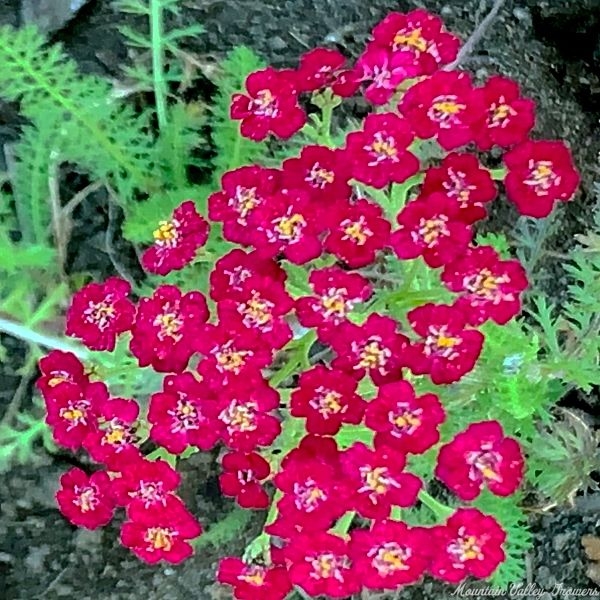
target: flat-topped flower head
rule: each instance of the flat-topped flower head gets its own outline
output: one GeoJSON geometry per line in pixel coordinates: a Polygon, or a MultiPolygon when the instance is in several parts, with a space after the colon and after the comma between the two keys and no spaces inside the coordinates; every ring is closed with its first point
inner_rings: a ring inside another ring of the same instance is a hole
{"type": "Polygon", "coordinates": [[[210,276],[210,297],[216,302],[228,299],[239,299],[244,297],[247,289],[253,278],[263,278],[270,279],[282,285],[286,281],[287,275],[285,271],[275,260],[262,257],[255,251],[248,252],[239,248],[235,248],[216,261],[210,276]]]}
{"type": "Polygon", "coordinates": [[[466,430],[458,434],[448,443],[441,448],[438,457],[435,475],[463,500],[472,500],[479,495],[484,486],[497,496],[508,496],[515,492],[523,479],[524,460],[519,443],[515,439],[506,437],[499,422],[495,421],[485,421],[470,425],[466,430]]]}
{"type": "Polygon", "coordinates": [[[319,212],[307,193],[300,190],[288,190],[274,195],[254,211],[249,219],[249,225],[252,229],[251,242],[256,248],[259,255],[268,258],[273,258],[280,253],[291,262],[298,264],[303,264],[320,256],[323,248],[319,237],[326,227],[327,223],[319,216],[319,212]]]}
{"type": "Polygon", "coordinates": [[[295,75],[296,87],[300,92],[313,92],[327,87],[331,87],[336,81],[339,73],[343,71],[347,62],[345,56],[336,50],[327,48],[315,48],[303,54],[300,58],[299,65],[295,75]]]}
{"type": "Polygon", "coordinates": [[[280,399],[279,393],[263,380],[255,382],[250,388],[243,382],[237,382],[223,389],[219,401],[219,411],[218,418],[223,428],[222,440],[230,449],[245,452],[251,452],[259,446],[267,446],[271,444],[281,431],[281,422],[270,413],[279,407],[280,399]]]}
{"type": "Polygon", "coordinates": [[[472,239],[472,229],[460,218],[461,210],[457,202],[444,194],[439,192],[427,197],[422,197],[409,202],[400,212],[397,217],[399,228],[391,234],[391,245],[398,257],[402,259],[412,259],[422,256],[427,265],[433,268],[439,267],[463,253],[472,239]]]}
{"type": "Polygon", "coordinates": [[[309,276],[309,282],[315,293],[315,296],[307,296],[299,298],[296,302],[296,312],[299,322],[305,327],[317,327],[321,337],[326,336],[328,331],[335,336],[335,328],[346,321],[356,305],[367,300],[372,295],[372,287],[366,279],[357,273],[350,273],[338,267],[328,267],[328,268],[312,270],[309,276]]]}
{"type": "Polygon", "coordinates": [[[160,505],[147,509],[136,506],[132,506],[128,514],[130,520],[126,521],[122,526],[120,535],[121,543],[146,563],[153,564],[164,561],[174,564],[178,564],[193,554],[193,549],[188,541],[199,536],[202,532],[201,526],[192,514],[188,511],[180,500],[171,495],[164,506],[160,505]]]}
{"type": "Polygon", "coordinates": [[[488,578],[505,559],[505,553],[503,547],[506,537],[506,533],[492,516],[485,515],[475,508],[459,508],[447,521],[445,525],[439,526],[429,529],[431,545],[436,548],[436,552],[432,554],[432,561],[428,569],[432,575],[446,582],[456,584],[471,576],[482,579],[488,578]]]}
{"type": "Polygon", "coordinates": [[[251,231],[248,227],[248,217],[256,208],[264,203],[265,199],[277,191],[280,183],[280,172],[274,169],[267,168],[257,165],[248,165],[225,173],[221,179],[221,190],[210,195],[208,199],[208,215],[211,220],[223,223],[223,236],[226,240],[244,245],[248,243],[251,231]]]}
{"type": "Polygon", "coordinates": [[[508,171],[504,181],[508,198],[515,204],[520,214],[533,217],[540,218],[548,216],[557,201],[568,201],[572,200],[580,181],[580,177],[574,165],[570,151],[564,143],[559,141],[526,141],[506,153],[503,158],[508,171]]]}
{"type": "Polygon", "coordinates": [[[429,303],[409,311],[407,317],[412,328],[420,337],[406,353],[410,369],[415,374],[429,374],[434,384],[446,384],[456,382],[473,369],[482,350],[484,338],[482,333],[469,327],[469,314],[461,306],[439,305],[429,303]]]}
{"type": "Polygon", "coordinates": [[[328,337],[327,342],[331,345],[337,356],[332,363],[332,367],[346,372],[359,379],[368,374],[378,386],[387,381],[394,381],[402,378],[401,368],[405,365],[404,358],[404,351],[407,345],[407,338],[397,331],[398,325],[394,319],[374,313],[360,326],[352,323],[344,323],[338,328],[337,335],[328,337]]]}
{"type": "Polygon", "coordinates": [[[308,145],[303,147],[299,157],[289,158],[284,161],[282,167],[282,187],[289,189],[298,189],[308,193],[311,200],[320,203],[325,203],[331,206],[340,201],[349,197],[351,192],[351,188],[348,182],[351,176],[349,165],[344,161],[345,154],[340,150],[317,145],[308,145]]]}
{"type": "Polygon", "coordinates": [[[325,249],[347,264],[350,268],[359,268],[374,262],[378,252],[388,245],[391,227],[389,222],[384,216],[380,206],[364,198],[352,203],[341,203],[330,217],[330,231],[324,242],[325,249]]]}
{"type": "Polygon", "coordinates": [[[389,13],[373,30],[373,38],[372,45],[391,49],[395,52],[406,53],[411,56],[414,62],[419,68],[421,74],[431,74],[441,66],[450,63],[456,58],[460,44],[459,39],[445,30],[441,19],[422,9],[417,9],[405,14],[396,12],[389,13]]]}
{"type": "Polygon", "coordinates": [[[358,59],[355,68],[360,77],[361,81],[367,83],[364,93],[366,100],[375,105],[385,105],[393,96],[404,81],[419,75],[419,66],[415,64],[414,57],[410,53],[392,51],[392,50],[370,45],[358,59]]]}
{"type": "Polygon", "coordinates": [[[457,203],[460,209],[456,217],[467,224],[471,224],[485,217],[487,213],[484,205],[495,199],[497,195],[497,188],[488,170],[481,166],[476,156],[471,154],[454,152],[449,154],[443,159],[438,167],[431,167],[426,170],[420,196],[429,197],[440,192],[457,203]]]}
{"type": "Polygon", "coordinates": [[[423,576],[430,561],[431,547],[431,539],[427,529],[420,527],[410,527],[400,521],[386,520],[375,522],[370,530],[356,529],[351,532],[350,555],[357,571],[361,574],[361,579],[364,587],[371,590],[395,590],[400,586],[417,583],[423,576]]]}
{"type": "Polygon", "coordinates": [[[280,139],[288,139],[300,130],[306,122],[306,114],[298,104],[295,76],[291,76],[290,72],[282,71],[270,67],[251,73],[247,78],[245,84],[247,94],[233,94],[230,112],[231,119],[241,120],[240,132],[242,136],[258,141],[264,140],[271,132],[280,139]]]}
{"type": "Polygon", "coordinates": [[[292,337],[292,330],[284,318],[293,308],[294,302],[287,292],[282,282],[265,277],[255,277],[245,287],[244,294],[233,300],[224,300],[218,303],[217,310],[220,323],[230,323],[235,330],[247,331],[260,338],[274,349],[282,348],[292,337]]]}
{"type": "Polygon", "coordinates": [[[341,427],[342,423],[357,424],[361,422],[366,404],[362,398],[356,393],[358,383],[355,378],[341,371],[328,368],[322,365],[316,365],[311,369],[303,372],[300,376],[297,389],[292,392],[290,399],[290,412],[292,416],[306,418],[306,429],[308,433],[320,435],[335,435],[341,427]]]}
{"type": "Polygon", "coordinates": [[[185,294],[174,285],[162,285],[157,287],[152,296],[142,298],[139,303],[137,316],[132,331],[130,350],[138,360],[140,366],[152,365],[153,369],[159,372],[180,372],[185,369],[194,351],[193,341],[203,333],[204,327],[209,315],[206,300],[200,292],[193,291],[185,294]]]}
{"type": "Polygon", "coordinates": [[[525,141],[533,127],[535,122],[535,101],[521,97],[519,86],[515,81],[501,76],[491,76],[483,87],[475,90],[474,95],[483,106],[486,112],[482,119],[473,125],[474,139],[481,150],[489,150],[495,145],[505,148],[525,141]]]}
{"type": "Polygon", "coordinates": [[[165,506],[181,482],[180,474],[163,459],[149,460],[143,456],[121,465],[119,475],[113,479],[111,489],[114,497],[119,505],[128,507],[139,506],[148,509],[159,505],[165,506]]]}
{"type": "Polygon", "coordinates": [[[261,371],[271,363],[273,358],[273,350],[255,331],[244,328],[234,328],[221,322],[216,325],[207,325],[203,335],[195,341],[197,349],[203,356],[198,366],[198,371],[202,375],[204,383],[218,392],[220,388],[236,381],[243,381],[247,384],[254,381],[262,379],[261,371]]]}
{"type": "Polygon", "coordinates": [[[88,529],[95,529],[107,525],[112,519],[115,509],[115,504],[111,492],[111,481],[106,471],[97,471],[89,476],[79,468],[72,468],[61,476],[60,481],[61,487],[56,494],[56,498],[60,512],[74,525],[88,529]]]}
{"type": "Polygon", "coordinates": [[[132,286],[126,281],[117,277],[110,277],[103,283],[89,283],[74,294],[67,315],[66,333],[81,340],[90,349],[100,351],[114,351],[117,337],[131,328],[135,315],[135,307],[128,297],[132,286]]]}
{"type": "Polygon", "coordinates": [[[54,396],[56,389],[63,385],[72,386],[79,388],[84,388],[89,382],[89,376],[85,371],[85,367],[74,353],[57,350],[53,350],[39,360],[39,367],[41,374],[36,383],[37,386],[45,400],[48,400],[54,396]]]}
{"type": "Polygon", "coordinates": [[[271,473],[270,465],[261,455],[253,452],[249,453],[239,452],[229,452],[222,458],[222,466],[223,472],[219,478],[221,491],[226,496],[234,497],[236,501],[242,508],[263,509],[268,507],[270,500],[262,484],[271,473]]]}
{"type": "Polygon", "coordinates": [[[205,245],[208,238],[209,230],[208,222],[198,213],[193,201],[189,200],[184,202],[174,210],[169,220],[160,221],[157,228],[153,231],[154,244],[144,252],[141,259],[143,267],[149,272],[161,275],[165,275],[172,271],[181,269],[193,261],[199,248],[205,245]]]}
{"type": "Polygon", "coordinates": [[[403,471],[406,463],[404,454],[383,446],[376,450],[371,449],[362,443],[355,443],[341,455],[342,470],[348,491],[348,502],[351,508],[357,511],[363,517],[377,520],[389,518],[393,506],[407,507],[413,505],[422,486],[421,480],[414,475],[403,471]]]}
{"type": "Polygon", "coordinates": [[[284,550],[284,554],[288,562],[288,571],[291,582],[302,589],[313,598],[323,595],[330,598],[345,598],[359,592],[361,588],[359,573],[355,570],[349,555],[347,542],[340,537],[329,533],[320,532],[313,534],[302,534],[294,537],[284,550]]]}
{"type": "Polygon", "coordinates": [[[121,466],[140,458],[140,452],[137,445],[138,439],[136,432],[136,423],[139,413],[139,406],[136,401],[131,399],[115,398],[103,404],[98,411],[98,427],[87,435],[83,445],[93,459],[98,462],[106,464],[109,469],[120,472],[121,466]]]}
{"type": "Polygon", "coordinates": [[[414,389],[407,380],[380,385],[376,398],[369,402],[365,416],[365,425],[375,432],[375,448],[390,447],[402,452],[419,454],[424,452],[439,441],[439,427],[445,420],[445,412],[437,396],[430,393],[416,397],[414,389]]]}
{"type": "Polygon", "coordinates": [[[104,406],[109,400],[109,395],[106,385],[101,382],[92,382],[81,386],[75,385],[60,385],[52,389],[52,393],[46,398],[46,422],[52,431],[53,440],[59,445],[74,450],[79,449],[89,434],[97,430],[98,426],[98,419],[104,406]]]}
{"type": "Polygon", "coordinates": [[[392,183],[401,183],[419,171],[419,160],[407,149],[414,139],[414,134],[408,121],[393,113],[381,113],[379,114],[370,114],[365,118],[362,131],[353,132],[347,135],[345,152],[348,160],[352,162],[352,176],[358,181],[377,188],[382,188],[392,183]]]}
{"type": "Polygon", "coordinates": [[[230,585],[233,589],[233,597],[237,600],[285,600],[292,590],[292,586],[285,565],[275,565],[267,566],[255,563],[245,563],[241,559],[233,557],[226,557],[220,560],[217,575],[217,579],[220,583],[230,585]]]}
{"type": "Polygon", "coordinates": [[[471,142],[474,136],[471,126],[484,112],[481,99],[474,95],[470,77],[465,72],[451,71],[439,71],[412,86],[403,97],[398,108],[410,124],[418,138],[427,139],[435,137],[444,150],[451,150],[471,142]]]}
{"type": "Polygon", "coordinates": [[[218,405],[210,389],[189,371],[176,375],[168,375],[163,382],[163,391],[153,394],[150,398],[148,413],[148,420],[151,425],[150,438],[173,454],[180,454],[189,446],[195,446],[205,451],[211,449],[221,436],[221,425],[217,418],[218,405]]]}
{"type": "Polygon", "coordinates": [[[501,325],[506,323],[521,311],[521,295],[527,288],[528,282],[525,270],[518,260],[501,260],[497,252],[491,246],[481,246],[474,248],[470,248],[468,252],[445,267],[441,277],[443,283],[452,291],[460,294],[455,304],[462,306],[469,315],[469,324],[478,325],[490,319],[501,325]]]}

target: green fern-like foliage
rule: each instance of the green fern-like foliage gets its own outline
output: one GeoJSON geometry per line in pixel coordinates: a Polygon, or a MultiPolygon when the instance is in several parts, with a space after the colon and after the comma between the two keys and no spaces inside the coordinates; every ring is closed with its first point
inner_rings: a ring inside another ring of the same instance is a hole
{"type": "Polygon", "coordinates": [[[226,171],[260,160],[266,153],[266,144],[254,142],[245,138],[240,135],[238,122],[230,120],[229,111],[232,95],[243,91],[245,79],[251,72],[263,68],[264,64],[253,51],[246,47],[240,46],[231,51],[227,58],[221,65],[221,73],[216,81],[218,89],[211,112],[212,138],[216,153],[214,161],[215,169],[215,175],[217,179],[226,171]]]}
{"type": "Polygon", "coordinates": [[[241,537],[251,522],[253,516],[251,511],[235,507],[227,515],[211,526],[198,538],[194,542],[194,546],[197,551],[208,546],[219,548],[241,537]]]}
{"type": "MultiPolygon", "coordinates": [[[[0,96],[7,100],[20,102],[22,113],[47,135],[51,125],[54,133],[52,150],[56,161],[70,161],[89,171],[98,179],[106,180],[112,183],[122,199],[131,198],[136,187],[149,192],[158,185],[152,178],[154,159],[146,120],[136,116],[131,109],[123,106],[112,96],[110,83],[97,78],[80,74],[75,63],[65,55],[60,45],[46,46],[46,40],[34,26],[17,29],[3,26],[0,30],[0,96]]],[[[41,139],[30,139],[38,150],[41,139]]]]}

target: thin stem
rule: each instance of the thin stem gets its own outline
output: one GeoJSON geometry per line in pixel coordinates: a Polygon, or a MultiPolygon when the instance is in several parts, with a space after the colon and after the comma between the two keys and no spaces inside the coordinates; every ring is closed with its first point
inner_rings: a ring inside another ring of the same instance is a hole
{"type": "Polygon", "coordinates": [[[429,508],[430,508],[437,518],[444,520],[451,515],[454,511],[454,509],[440,502],[434,498],[427,492],[424,490],[419,491],[419,500],[429,508]]]}
{"type": "Polygon", "coordinates": [[[164,66],[163,62],[164,58],[163,45],[163,18],[161,2],[158,0],[150,0],[150,6],[151,10],[150,15],[150,21],[152,52],[152,65],[154,90],[156,109],[159,127],[161,132],[165,130],[168,124],[167,119],[167,89],[164,74],[164,66]]]}
{"type": "Polygon", "coordinates": [[[79,358],[83,360],[90,358],[87,350],[81,347],[58,338],[44,334],[39,333],[24,325],[0,317],[0,332],[7,334],[31,344],[35,344],[50,349],[73,353],[79,358]]]}

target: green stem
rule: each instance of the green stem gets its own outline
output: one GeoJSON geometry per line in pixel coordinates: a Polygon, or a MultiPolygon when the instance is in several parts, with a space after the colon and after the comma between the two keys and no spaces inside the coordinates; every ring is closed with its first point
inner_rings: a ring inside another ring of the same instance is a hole
{"type": "Polygon", "coordinates": [[[59,350],[66,352],[72,352],[81,359],[84,360],[89,358],[89,353],[85,348],[68,342],[59,338],[37,332],[23,324],[13,322],[0,317],[0,332],[10,335],[29,343],[38,345],[48,349],[59,350]]]}
{"type": "Polygon", "coordinates": [[[424,490],[419,491],[419,500],[429,508],[435,515],[438,519],[442,520],[446,520],[454,511],[454,509],[440,502],[434,498],[427,492],[424,490]]]}
{"type": "Polygon", "coordinates": [[[268,380],[271,387],[276,388],[301,367],[309,368],[310,364],[308,355],[310,350],[316,339],[316,333],[313,329],[305,333],[301,338],[292,342],[297,348],[291,351],[286,362],[282,368],[278,371],[268,380]]]}
{"type": "Polygon", "coordinates": [[[503,167],[502,168],[494,169],[490,169],[489,171],[492,178],[492,179],[500,181],[504,180],[507,173],[507,169],[503,167]]]}
{"type": "Polygon", "coordinates": [[[163,36],[163,21],[162,6],[160,0],[150,0],[150,22],[152,53],[152,62],[153,80],[155,100],[157,116],[160,131],[164,132],[168,124],[167,119],[167,88],[164,73],[164,68],[163,61],[164,57],[163,36]]]}

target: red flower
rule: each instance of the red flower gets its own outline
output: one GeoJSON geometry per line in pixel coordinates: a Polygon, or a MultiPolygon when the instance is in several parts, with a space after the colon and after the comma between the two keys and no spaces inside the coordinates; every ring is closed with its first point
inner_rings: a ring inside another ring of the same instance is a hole
{"type": "Polygon", "coordinates": [[[411,54],[403,52],[397,52],[371,45],[366,50],[359,58],[356,65],[356,69],[362,81],[370,82],[364,92],[365,98],[374,105],[385,105],[392,97],[400,85],[406,80],[414,77],[419,74],[419,68],[415,63],[414,58],[411,54]]]}
{"type": "Polygon", "coordinates": [[[87,435],[83,445],[95,461],[106,464],[111,470],[120,471],[122,466],[127,464],[140,456],[139,450],[136,445],[137,439],[134,426],[139,414],[139,405],[134,400],[117,398],[108,401],[98,409],[98,428],[87,435]]]}
{"type": "Polygon", "coordinates": [[[443,30],[443,21],[438,17],[433,15],[422,9],[417,9],[405,14],[394,12],[387,15],[373,30],[373,44],[381,47],[390,48],[395,51],[408,53],[420,68],[422,74],[431,74],[441,66],[453,62],[457,55],[460,43],[459,39],[443,30]]]}
{"type": "Polygon", "coordinates": [[[486,110],[486,114],[479,122],[475,123],[473,128],[475,141],[482,150],[489,150],[495,145],[503,147],[508,147],[525,141],[535,122],[535,102],[530,99],[521,98],[518,84],[510,79],[500,76],[492,76],[482,88],[476,89],[474,93],[486,110]]]}
{"type": "Polygon", "coordinates": [[[372,295],[372,287],[366,279],[357,273],[350,273],[338,267],[328,267],[328,268],[312,270],[309,277],[309,282],[316,295],[299,298],[296,302],[296,312],[299,322],[305,327],[310,328],[315,327],[319,330],[320,334],[329,331],[334,335],[337,327],[348,320],[348,316],[356,304],[366,301],[372,295]]]}
{"type": "Polygon", "coordinates": [[[365,119],[362,131],[353,132],[347,135],[346,140],[347,160],[352,161],[352,176],[358,181],[377,188],[382,188],[393,182],[401,183],[419,171],[419,159],[406,149],[415,138],[408,121],[392,113],[382,113],[380,114],[369,114],[365,119]]]}
{"type": "Polygon", "coordinates": [[[292,587],[286,568],[280,565],[266,566],[258,564],[245,564],[241,559],[233,557],[226,557],[220,560],[217,575],[217,579],[220,583],[227,584],[233,587],[233,597],[237,600],[285,600],[291,591],[292,587]]]}
{"type": "Polygon", "coordinates": [[[74,385],[60,385],[54,388],[51,393],[46,399],[46,422],[52,430],[53,438],[56,443],[72,450],[79,449],[88,435],[96,430],[98,425],[98,417],[103,407],[109,401],[109,394],[104,382],[93,382],[81,387],[74,385]]]}
{"type": "Polygon", "coordinates": [[[271,132],[281,139],[288,139],[302,128],[306,122],[306,115],[297,102],[297,92],[295,88],[295,83],[288,73],[269,67],[250,74],[247,78],[245,84],[247,94],[233,94],[230,115],[232,119],[242,121],[240,131],[242,136],[258,141],[264,140],[271,132]]]}
{"type": "Polygon", "coordinates": [[[182,269],[195,259],[197,250],[205,244],[208,238],[209,230],[209,225],[197,211],[193,200],[187,200],[174,210],[170,220],[159,222],[159,227],[153,232],[154,244],[144,252],[141,259],[143,267],[149,272],[161,275],[165,275],[174,270],[182,269]]]}
{"type": "Polygon", "coordinates": [[[351,188],[348,182],[351,176],[348,166],[343,159],[345,154],[340,150],[317,145],[309,145],[303,147],[299,157],[289,158],[284,161],[282,167],[283,186],[290,189],[300,189],[308,193],[313,201],[326,203],[330,206],[350,196],[351,188]]]}
{"type": "Polygon", "coordinates": [[[374,451],[362,443],[355,443],[342,454],[341,458],[344,480],[349,491],[349,503],[362,516],[366,518],[381,520],[389,517],[393,506],[406,507],[413,505],[422,486],[422,482],[417,476],[403,471],[406,463],[405,455],[390,448],[381,447],[374,451]]]}
{"type": "Polygon", "coordinates": [[[473,140],[472,123],[481,117],[485,110],[481,103],[481,99],[474,95],[470,77],[465,72],[451,71],[438,71],[431,76],[415,84],[406,92],[399,106],[400,111],[409,121],[417,137],[424,139],[435,137],[442,148],[449,150],[462,146],[473,140]]]}
{"type": "Polygon", "coordinates": [[[218,303],[217,309],[220,322],[229,324],[236,329],[248,330],[261,337],[263,341],[274,349],[281,349],[292,337],[292,332],[284,317],[292,310],[294,303],[293,299],[288,295],[283,284],[265,277],[257,277],[247,281],[244,297],[234,300],[225,300],[218,303]]]}
{"type": "MultiPolygon", "coordinates": [[[[348,508],[341,500],[345,495],[339,471],[337,448],[334,443],[335,455],[329,455],[330,449],[326,448],[323,454],[311,454],[310,445],[305,444],[298,450],[292,451],[283,461],[279,471],[272,481],[283,494],[277,505],[279,519],[274,525],[281,525],[284,531],[267,531],[282,537],[288,537],[294,529],[319,530],[327,530],[348,508]]],[[[324,438],[311,438],[314,442],[324,438]]]]}
{"type": "Polygon", "coordinates": [[[250,232],[247,219],[256,208],[264,203],[266,198],[270,196],[279,189],[280,172],[274,169],[270,169],[255,165],[250,166],[244,166],[226,173],[221,178],[221,191],[211,194],[208,199],[208,215],[211,221],[223,222],[223,235],[226,240],[244,245],[248,243],[250,232]]]}
{"type": "Polygon", "coordinates": [[[332,367],[352,374],[359,380],[368,373],[376,385],[380,385],[384,382],[401,379],[402,375],[401,369],[404,364],[404,354],[408,339],[397,331],[397,324],[395,320],[375,313],[370,315],[363,325],[358,325],[351,323],[343,323],[328,341],[337,354],[337,358],[333,360],[332,367]]]}
{"type": "Polygon", "coordinates": [[[60,481],[61,487],[56,494],[56,499],[61,513],[74,525],[92,530],[106,525],[111,521],[115,509],[115,505],[110,492],[111,482],[107,473],[103,471],[96,472],[89,476],[80,469],[72,468],[61,476],[60,481]]]}
{"type": "Polygon", "coordinates": [[[471,154],[453,152],[447,155],[441,162],[439,167],[431,167],[427,169],[421,191],[421,196],[427,197],[439,191],[455,201],[459,206],[458,218],[467,224],[471,224],[485,217],[487,213],[483,205],[495,199],[497,192],[497,188],[488,170],[482,167],[476,157],[471,154]]]}
{"type": "Polygon", "coordinates": [[[581,180],[574,165],[570,152],[564,143],[559,141],[526,141],[505,154],[504,159],[508,172],[504,181],[508,198],[515,204],[520,214],[538,218],[546,217],[550,214],[556,201],[571,201],[581,180]]]}
{"type": "Polygon", "coordinates": [[[168,500],[180,484],[181,478],[178,472],[165,461],[161,459],[155,460],[149,460],[141,457],[129,463],[124,463],[120,469],[120,476],[112,480],[112,494],[119,505],[130,507],[136,505],[145,508],[151,508],[158,505],[165,506],[168,500]]]}
{"type": "Polygon", "coordinates": [[[490,576],[505,559],[505,553],[502,546],[506,538],[506,534],[495,519],[491,516],[485,515],[475,508],[459,508],[448,520],[445,525],[434,527],[429,530],[431,537],[431,546],[437,550],[432,556],[432,563],[429,568],[432,575],[450,583],[456,584],[470,576],[484,579],[490,576]]]}
{"type": "Polygon", "coordinates": [[[234,330],[230,325],[226,326],[222,322],[217,325],[207,325],[203,336],[196,340],[196,349],[204,355],[198,366],[198,370],[208,385],[216,390],[235,381],[243,381],[247,384],[262,377],[261,370],[266,367],[272,362],[273,351],[253,330],[234,330]]]}
{"type": "Polygon", "coordinates": [[[388,520],[374,523],[371,530],[358,529],[351,532],[350,555],[356,570],[361,576],[363,586],[372,590],[395,590],[400,586],[417,583],[421,578],[429,564],[431,549],[431,538],[427,529],[420,527],[409,527],[403,522],[388,520]]]}
{"type": "Polygon", "coordinates": [[[205,324],[209,315],[207,304],[203,294],[195,291],[184,294],[174,285],[162,285],[157,287],[152,296],[143,298],[139,302],[137,318],[133,327],[130,349],[142,367],[151,365],[154,370],[160,372],[180,372],[185,369],[194,350],[193,341],[203,334],[205,324]]]}
{"type": "Polygon", "coordinates": [[[359,592],[361,588],[359,573],[354,567],[349,556],[347,541],[331,533],[320,533],[303,534],[294,538],[284,550],[285,556],[289,562],[288,571],[292,584],[302,588],[310,597],[318,597],[322,595],[332,598],[345,598],[359,592]]]}
{"type": "Polygon", "coordinates": [[[52,397],[59,386],[67,385],[84,388],[89,382],[89,378],[85,371],[84,366],[74,353],[54,350],[39,360],[39,367],[41,374],[36,383],[43,397],[47,400],[52,397]]]}
{"type": "Polygon", "coordinates": [[[343,261],[351,268],[359,268],[372,263],[375,259],[377,252],[388,245],[391,226],[384,216],[380,206],[365,199],[360,199],[353,203],[345,203],[336,208],[335,214],[331,217],[332,221],[331,231],[325,240],[325,249],[343,261]]]}
{"type": "Polygon", "coordinates": [[[523,477],[524,460],[519,444],[515,439],[506,437],[499,422],[495,421],[486,421],[472,424],[464,431],[458,434],[440,449],[435,472],[436,477],[446,484],[460,499],[471,501],[477,497],[485,485],[491,492],[499,496],[508,496],[515,492],[523,477]]]}
{"type": "Polygon", "coordinates": [[[201,526],[193,516],[176,497],[170,496],[164,506],[158,505],[148,509],[132,506],[128,516],[130,520],[124,523],[121,529],[121,543],[144,561],[151,565],[163,560],[174,564],[178,564],[193,554],[193,548],[187,541],[198,537],[202,531],[201,526]]]}
{"type": "Polygon", "coordinates": [[[221,491],[226,496],[235,497],[237,503],[244,508],[249,508],[263,509],[268,507],[270,502],[268,495],[261,484],[270,474],[270,465],[262,456],[256,453],[230,452],[223,457],[222,462],[224,473],[220,475],[219,480],[221,491]]]}
{"type": "Polygon", "coordinates": [[[402,259],[412,259],[422,256],[427,265],[433,268],[437,268],[451,261],[465,251],[472,238],[472,230],[466,223],[461,220],[461,209],[457,202],[441,193],[436,193],[426,198],[422,197],[409,202],[398,214],[397,220],[400,227],[391,235],[391,244],[398,257],[402,259]]]}
{"type": "Polygon", "coordinates": [[[66,333],[81,340],[89,349],[101,351],[114,351],[117,336],[131,328],[135,314],[135,308],[133,304],[127,297],[131,290],[130,284],[124,280],[116,277],[110,277],[103,284],[95,283],[90,283],[75,293],[67,314],[66,333]]]}
{"type": "Polygon", "coordinates": [[[346,62],[346,58],[339,51],[326,48],[315,48],[303,54],[300,58],[299,66],[296,72],[296,86],[299,92],[310,92],[319,90],[330,86],[335,83],[338,73],[343,69],[346,62]]]}
{"type": "Polygon", "coordinates": [[[468,313],[458,306],[438,305],[429,303],[409,311],[407,316],[412,328],[422,338],[411,349],[408,355],[410,369],[416,374],[429,373],[434,384],[446,384],[456,382],[473,369],[482,349],[484,338],[483,334],[477,330],[466,328],[469,321],[468,313]]]}
{"type": "Polygon", "coordinates": [[[420,396],[416,396],[414,389],[408,381],[400,381],[379,386],[378,396],[368,404],[365,416],[365,425],[376,432],[374,443],[376,448],[386,446],[405,453],[421,454],[438,442],[439,438],[439,425],[445,421],[445,412],[437,396],[430,393],[420,396]]]}
{"type": "Polygon", "coordinates": [[[258,446],[269,446],[281,432],[281,422],[275,417],[269,413],[279,407],[280,400],[279,393],[264,381],[260,383],[255,382],[249,387],[240,382],[223,389],[219,401],[220,412],[218,418],[224,427],[223,436],[223,442],[231,449],[246,452],[251,452],[258,446]]]}
{"type": "Polygon", "coordinates": [[[151,425],[150,438],[174,454],[181,454],[189,445],[196,446],[205,451],[211,449],[221,436],[221,427],[217,418],[218,406],[207,387],[190,372],[165,377],[163,384],[163,392],[154,393],[149,400],[148,420],[151,425]]]}
{"type": "Polygon", "coordinates": [[[321,365],[318,365],[300,375],[297,389],[290,396],[290,412],[292,416],[306,418],[306,429],[308,433],[319,435],[336,435],[343,423],[357,424],[361,422],[366,403],[356,392],[358,385],[357,380],[343,372],[334,370],[321,365]]]}
{"type": "Polygon", "coordinates": [[[256,247],[259,255],[272,258],[281,253],[291,262],[298,264],[303,264],[320,256],[322,249],[322,245],[319,236],[326,226],[322,218],[317,218],[317,208],[306,193],[300,190],[285,190],[270,197],[267,202],[256,208],[252,213],[248,221],[253,233],[250,239],[252,244],[256,247]]]}
{"type": "Polygon", "coordinates": [[[286,272],[274,260],[259,258],[257,251],[247,252],[239,248],[235,248],[217,260],[210,275],[210,297],[216,302],[229,299],[237,299],[244,298],[248,284],[246,282],[253,277],[261,277],[271,279],[283,284],[287,277],[286,272]]]}
{"type": "Polygon", "coordinates": [[[490,245],[469,249],[467,253],[445,267],[441,277],[443,282],[451,291],[461,293],[456,302],[469,316],[469,325],[479,325],[490,318],[502,326],[521,311],[520,295],[529,286],[525,270],[518,260],[501,260],[497,252],[490,245]]]}

